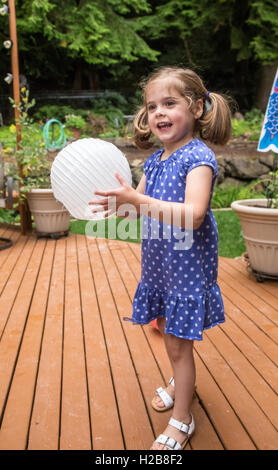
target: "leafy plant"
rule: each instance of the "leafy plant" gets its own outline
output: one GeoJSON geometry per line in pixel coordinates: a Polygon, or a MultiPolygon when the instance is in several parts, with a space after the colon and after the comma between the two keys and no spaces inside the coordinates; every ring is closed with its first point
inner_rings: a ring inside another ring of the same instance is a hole
{"type": "Polygon", "coordinates": [[[19,148],[14,151],[14,155],[17,165],[21,170],[18,175],[18,168],[12,176],[20,182],[21,197],[25,199],[25,193],[33,188],[37,187],[46,188],[50,187],[50,170],[51,164],[47,159],[45,145],[42,137],[42,133],[39,124],[35,124],[29,114],[30,109],[35,105],[35,99],[29,100],[29,91],[24,88],[21,89],[22,98],[20,104],[16,105],[13,99],[9,98],[13,107],[18,107],[19,115],[18,123],[20,124],[21,132],[21,139],[19,144],[19,148]]]}
{"type": "Polygon", "coordinates": [[[19,212],[15,210],[1,209],[0,210],[0,223],[14,224],[16,222],[20,222],[20,217],[19,212]]]}
{"type": "Polygon", "coordinates": [[[231,186],[227,185],[219,186],[215,187],[212,198],[211,207],[214,208],[226,208],[230,207],[231,203],[234,201],[242,199],[250,199],[259,197],[263,196],[259,186],[254,186],[252,183],[247,185],[246,184],[237,186],[231,186]]]}
{"type": "Polygon", "coordinates": [[[65,122],[66,126],[70,128],[81,129],[85,127],[86,125],[86,121],[81,117],[83,116],[72,114],[70,114],[65,116],[65,122]]]}
{"type": "Polygon", "coordinates": [[[106,132],[108,127],[108,123],[106,119],[105,118],[101,116],[96,116],[98,115],[89,112],[88,115],[88,119],[89,121],[92,134],[93,137],[95,137],[106,132]]]}
{"type": "Polygon", "coordinates": [[[239,120],[237,119],[232,119],[232,132],[234,137],[245,135],[251,141],[258,141],[260,136],[262,123],[264,118],[263,112],[255,108],[245,114],[244,119],[239,120]]]}
{"type": "MultiPolygon", "coordinates": [[[[35,113],[33,114],[34,118],[35,119],[39,121],[40,120],[44,122],[48,119],[52,119],[52,118],[60,120],[63,123],[65,119],[65,115],[72,114],[77,114],[76,110],[70,106],[54,105],[44,105],[40,107],[39,107],[35,113]]],[[[79,111],[78,114],[80,114],[79,111]]]]}
{"type": "Polygon", "coordinates": [[[263,195],[267,200],[267,208],[278,208],[278,154],[274,154],[273,165],[273,169],[268,175],[263,178],[259,179],[254,186],[255,189],[259,189],[263,195]]]}

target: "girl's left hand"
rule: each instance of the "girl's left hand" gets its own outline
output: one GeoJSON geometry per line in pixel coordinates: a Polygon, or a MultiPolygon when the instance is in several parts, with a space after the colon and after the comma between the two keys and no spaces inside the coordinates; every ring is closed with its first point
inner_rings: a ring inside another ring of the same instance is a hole
{"type": "Polygon", "coordinates": [[[117,172],[115,175],[120,184],[119,188],[107,191],[95,191],[94,194],[103,197],[103,199],[94,201],[91,201],[87,204],[99,206],[92,210],[92,213],[101,212],[107,212],[104,215],[104,219],[110,215],[108,211],[109,207],[109,198],[114,197],[113,208],[116,208],[116,214],[121,205],[128,204],[132,204],[137,210],[138,204],[138,197],[139,195],[135,189],[130,186],[117,172]]]}

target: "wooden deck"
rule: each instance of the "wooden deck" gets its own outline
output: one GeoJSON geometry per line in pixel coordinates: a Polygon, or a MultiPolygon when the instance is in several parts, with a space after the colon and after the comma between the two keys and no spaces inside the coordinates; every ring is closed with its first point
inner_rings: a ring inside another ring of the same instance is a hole
{"type": "MultiPolygon", "coordinates": [[[[89,239],[81,235],[72,235],[58,240],[38,239],[34,236],[21,236],[18,232],[0,228],[0,236],[13,237],[13,247],[0,251],[0,408],[1,412],[0,449],[10,450],[33,449],[45,450],[92,449],[98,450],[149,449],[154,437],[162,432],[171,413],[156,413],[150,405],[155,389],[170,379],[171,372],[160,334],[151,326],[133,326],[121,319],[131,314],[132,299],[140,274],[140,245],[124,242],[89,239]]],[[[220,258],[219,283],[223,294],[226,311],[226,323],[206,331],[203,342],[195,342],[195,356],[197,371],[197,395],[192,409],[196,422],[196,431],[187,448],[212,450],[233,449],[278,449],[278,283],[273,281],[258,283],[247,273],[243,261],[220,258]]]]}

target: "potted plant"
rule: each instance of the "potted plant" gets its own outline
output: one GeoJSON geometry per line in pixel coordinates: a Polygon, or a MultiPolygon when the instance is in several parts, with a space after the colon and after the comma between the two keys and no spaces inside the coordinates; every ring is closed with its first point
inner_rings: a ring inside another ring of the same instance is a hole
{"type": "Polygon", "coordinates": [[[86,126],[86,123],[83,117],[79,115],[71,114],[69,114],[65,116],[65,123],[66,127],[70,129],[75,139],[79,139],[81,134],[81,130],[86,126]]]}
{"type": "Polygon", "coordinates": [[[265,197],[260,199],[249,199],[234,201],[231,205],[232,209],[236,212],[240,220],[247,251],[249,263],[258,281],[262,280],[269,277],[278,279],[278,155],[274,156],[273,170],[269,176],[260,181],[259,185],[265,197]]]}
{"type": "MultiPolygon", "coordinates": [[[[36,233],[40,236],[49,235],[55,238],[68,233],[69,228],[70,214],[54,197],[50,182],[50,177],[51,163],[47,157],[47,153],[39,125],[33,122],[29,115],[29,109],[35,105],[35,99],[29,101],[29,92],[24,88],[21,89],[22,98],[19,107],[19,119],[21,130],[21,137],[19,149],[15,150],[15,157],[17,165],[21,170],[19,175],[15,173],[15,177],[19,183],[19,199],[22,204],[26,199],[35,223],[36,233]]],[[[14,101],[11,97],[10,100],[15,107],[14,101]]]]}

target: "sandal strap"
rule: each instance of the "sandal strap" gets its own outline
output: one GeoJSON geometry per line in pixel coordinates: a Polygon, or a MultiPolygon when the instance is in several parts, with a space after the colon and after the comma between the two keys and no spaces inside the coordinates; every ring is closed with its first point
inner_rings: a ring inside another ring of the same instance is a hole
{"type": "Polygon", "coordinates": [[[182,448],[180,444],[174,439],[163,434],[160,434],[156,440],[155,442],[165,445],[169,450],[181,450],[182,448]]]}
{"type": "Polygon", "coordinates": [[[159,396],[163,402],[166,407],[169,407],[173,405],[173,400],[170,395],[166,392],[166,390],[161,387],[157,389],[156,392],[159,396]]]}
{"type": "Polygon", "coordinates": [[[174,378],[175,377],[171,377],[169,381],[169,384],[173,386],[171,387],[175,387],[174,378]]]}
{"type": "Polygon", "coordinates": [[[195,426],[194,420],[192,414],[191,415],[191,422],[188,424],[182,422],[175,419],[171,417],[169,421],[169,424],[179,430],[183,432],[189,436],[194,432],[195,426]]]}

